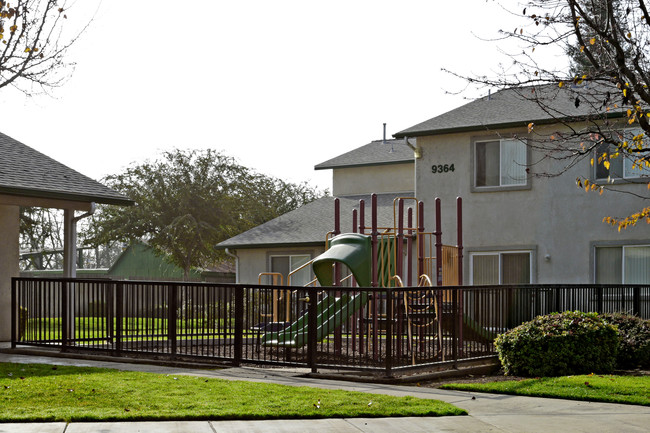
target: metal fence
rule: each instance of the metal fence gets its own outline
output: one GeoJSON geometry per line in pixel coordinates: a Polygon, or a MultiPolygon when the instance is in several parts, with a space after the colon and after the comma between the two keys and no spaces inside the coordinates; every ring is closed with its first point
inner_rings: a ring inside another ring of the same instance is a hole
{"type": "Polygon", "coordinates": [[[333,368],[377,371],[388,376],[411,369],[445,365],[455,366],[457,362],[495,356],[493,340],[499,334],[539,315],[557,311],[577,310],[603,312],[628,312],[644,318],[650,318],[650,286],[583,285],[472,286],[425,288],[311,288],[228,284],[25,278],[14,278],[12,290],[12,345],[48,347],[70,352],[81,351],[121,356],[220,361],[236,365],[243,363],[304,366],[312,369],[333,368]]]}

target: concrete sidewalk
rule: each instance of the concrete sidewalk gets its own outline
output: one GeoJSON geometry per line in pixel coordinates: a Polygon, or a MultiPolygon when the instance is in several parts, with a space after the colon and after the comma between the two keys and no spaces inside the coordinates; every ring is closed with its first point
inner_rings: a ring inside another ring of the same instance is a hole
{"type": "Polygon", "coordinates": [[[650,407],[615,404],[599,403],[438,390],[430,388],[380,384],[356,383],[303,377],[307,370],[301,369],[261,369],[245,367],[208,370],[177,368],[152,365],[82,360],[0,353],[0,362],[33,363],[100,367],[179,375],[191,375],[205,377],[283,384],[293,386],[307,386],[328,389],[340,389],[398,396],[410,395],[415,397],[440,400],[451,403],[468,411],[470,416],[401,418],[370,418],[303,420],[243,421],[72,423],[68,425],[59,423],[0,424],[0,433],[7,432],[29,433],[33,432],[72,433],[100,432],[107,433],[151,432],[156,433],[189,432],[288,432],[302,433],[306,431],[333,432],[542,432],[644,432],[650,431],[650,407]]]}

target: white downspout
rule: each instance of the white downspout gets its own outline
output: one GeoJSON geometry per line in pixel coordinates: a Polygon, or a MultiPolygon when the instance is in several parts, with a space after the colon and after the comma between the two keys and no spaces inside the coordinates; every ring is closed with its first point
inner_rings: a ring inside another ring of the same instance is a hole
{"type": "Polygon", "coordinates": [[[238,283],[240,282],[239,269],[239,258],[236,254],[236,250],[235,249],[235,253],[232,253],[229,248],[226,248],[225,251],[226,255],[227,255],[234,258],[235,260],[236,269],[235,271],[236,277],[236,281],[234,282],[238,283]]]}

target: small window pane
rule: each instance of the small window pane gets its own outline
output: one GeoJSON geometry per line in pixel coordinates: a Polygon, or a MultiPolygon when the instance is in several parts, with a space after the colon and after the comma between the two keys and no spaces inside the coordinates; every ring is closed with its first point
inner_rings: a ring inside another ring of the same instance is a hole
{"type": "Polygon", "coordinates": [[[500,141],[492,141],[490,142],[484,142],[476,143],[476,186],[499,186],[500,178],[500,141]]]}
{"type": "Polygon", "coordinates": [[[624,257],[625,265],[624,269],[625,273],[625,284],[646,284],[650,283],[650,247],[646,246],[641,247],[624,247],[624,257]]]}
{"type": "Polygon", "coordinates": [[[647,153],[637,155],[636,157],[627,155],[625,158],[620,158],[624,160],[624,172],[626,178],[631,178],[650,177],[650,167],[648,167],[646,161],[640,161],[638,160],[644,157],[650,157],[647,153]]]}
{"type": "Polygon", "coordinates": [[[607,143],[602,143],[598,148],[594,159],[596,167],[596,179],[606,179],[610,178],[614,179],[623,177],[623,156],[619,155],[611,158],[610,155],[615,154],[615,147],[611,146],[607,143]],[[609,162],[609,168],[607,168],[605,162],[609,162]]]}
{"type": "Polygon", "coordinates": [[[478,285],[486,285],[499,284],[499,258],[498,254],[492,254],[490,255],[473,255],[473,276],[472,274],[473,284],[478,285]]]}
{"type": "MultiPolygon", "coordinates": [[[[291,275],[291,280],[290,282],[292,286],[304,286],[311,281],[311,266],[307,266],[299,271],[291,275]]],[[[299,268],[310,261],[310,255],[300,255],[298,256],[291,256],[291,268],[292,272],[299,268]]]]}
{"type": "Polygon", "coordinates": [[[530,284],[530,253],[504,253],[502,256],[502,284],[530,284]]]}
{"type": "MultiPolygon", "coordinates": [[[[283,277],[282,284],[287,284],[287,276],[289,272],[290,266],[290,260],[289,256],[272,256],[271,259],[271,272],[278,273],[282,274],[283,277]]],[[[275,281],[271,281],[271,277],[269,277],[269,284],[280,284],[279,280],[275,281]]]]}
{"type": "Polygon", "coordinates": [[[596,284],[622,284],[622,247],[598,247],[596,250],[596,284]]]}
{"type": "Polygon", "coordinates": [[[522,142],[518,140],[503,140],[501,143],[501,185],[521,185],[526,183],[526,145],[522,142]]]}

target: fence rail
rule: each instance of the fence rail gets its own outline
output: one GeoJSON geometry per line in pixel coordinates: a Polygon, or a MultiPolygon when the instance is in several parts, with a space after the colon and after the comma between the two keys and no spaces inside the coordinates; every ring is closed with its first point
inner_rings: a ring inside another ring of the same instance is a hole
{"type": "Polygon", "coordinates": [[[539,315],[557,311],[575,310],[605,312],[628,312],[644,318],[650,318],[650,285],[536,285],[514,286],[447,286],[432,288],[360,288],[284,287],[260,285],[27,278],[13,278],[12,283],[12,347],[19,345],[58,348],[64,351],[89,351],[121,356],[200,359],[226,362],[236,365],[243,363],[305,366],[313,370],[332,367],[376,371],[389,376],[401,371],[435,365],[454,365],[459,361],[495,356],[492,340],[497,335],[539,315]]]}

